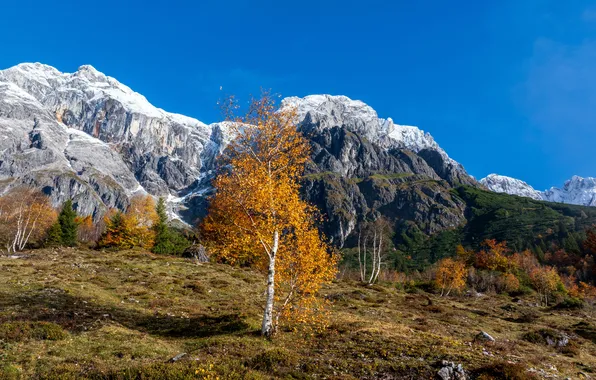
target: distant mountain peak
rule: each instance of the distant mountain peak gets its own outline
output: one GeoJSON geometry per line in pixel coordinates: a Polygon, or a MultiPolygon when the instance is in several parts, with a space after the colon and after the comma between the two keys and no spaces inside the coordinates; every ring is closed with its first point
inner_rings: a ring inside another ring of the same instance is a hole
{"type": "Polygon", "coordinates": [[[538,191],[525,182],[514,178],[495,174],[491,174],[479,181],[491,191],[504,193],[532,198],[538,200],[543,200],[551,202],[563,203],[590,206],[596,206],[596,178],[589,177],[585,178],[575,175],[570,179],[565,182],[562,188],[553,187],[545,191],[538,191]]]}
{"type": "Polygon", "coordinates": [[[493,173],[482,179],[479,182],[484,185],[490,190],[495,192],[504,193],[526,197],[538,200],[543,200],[542,194],[524,181],[510,177],[496,174],[493,173]]]}

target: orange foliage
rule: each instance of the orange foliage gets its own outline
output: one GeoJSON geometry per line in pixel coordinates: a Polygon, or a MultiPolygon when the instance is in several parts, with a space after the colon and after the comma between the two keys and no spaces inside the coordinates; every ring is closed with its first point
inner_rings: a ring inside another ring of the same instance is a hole
{"type": "Polygon", "coordinates": [[[501,276],[502,286],[503,290],[507,292],[513,292],[519,290],[520,286],[520,282],[519,280],[514,274],[510,273],[505,273],[501,276]]]}
{"type": "Polygon", "coordinates": [[[146,249],[152,249],[155,239],[155,233],[152,227],[157,222],[158,218],[153,198],[149,195],[143,196],[138,195],[132,198],[131,203],[124,215],[119,211],[113,209],[107,212],[103,219],[106,226],[106,230],[99,243],[100,246],[109,247],[116,247],[122,249],[127,249],[135,247],[140,247],[146,249]]]}
{"type": "Polygon", "coordinates": [[[467,273],[465,264],[460,261],[456,261],[450,258],[447,258],[440,261],[438,267],[436,274],[435,281],[436,286],[441,289],[441,296],[448,296],[452,290],[459,291],[464,290],[466,283],[465,279],[467,273]]]}
{"type": "Polygon", "coordinates": [[[99,242],[99,246],[104,247],[114,247],[125,248],[124,244],[126,233],[123,222],[124,216],[118,209],[110,209],[104,216],[105,230],[99,242]]]}
{"type": "Polygon", "coordinates": [[[264,94],[263,99],[253,100],[247,116],[228,124],[236,138],[226,149],[227,156],[223,158],[229,170],[220,174],[213,183],[217,191],[211,202],[208,215],[201,225],[202,235],[216,258],[223,262],[248,264],[267,270],[269,274],[266,305],[262,333],[269,336],[273,330],[272,323],[273,305],[275,300],[277,317],[288,320],[295,316],[301,322],[307,321],[315,308],[315,295],[322,284],[331,281],[336,273],[337,258],[329,254],[329,248],[320,237],[315,225],[315,209],[299,198],[299,180],[309,156],[308,142],[296,128],[296,111],[292,109],[277,110],[270,95],[264,94]]]}
{"type": "Polygon", "coordinates": [[[516,269],[515,265],[516,265],[515,261],[510,260],[507,254],[509,250],[506,242],[497,243],[494,239],[483,241],[483,249],[475,255],[475,266],[480,269],[485,269],[503,272],[510,272],[516,269]]]}
{"type": "Polygon", "coordinates": [[[155,233],[152,228],[158,219],[154,199],[149,195],[143,196],[139,195],[132,198],[129,206],[124,216],[124,227],[127,232],[126,236],[128,240],[125,244],[134,247],[141,247],[145,249],[152,249],[155,239],[155,233]]]}
{"type": "Polygon", "coordinates": [[[56,211],[52,208],[48,197],[38,191],[24,187],[13,189],[0,198],[0,242],[4,247],[8,253],[22,250],[29,244],[39,244],[46,235],[47,231],[56,220],[57,216],[56,211]]]}
{"type": "Polygon", "coordinates": [[[539,262],[533,253],[528,250],[526,250],[520,253],[514,253],[510,258],[510,262],[511,260],[513,266],[526,273],[526,274],[530,274],[532,270],[540,266],[539,262]]]}
{"type": "Polygon", "coordinates": [[[537,291],[541,298],[541,300],[547,307],[549,302],[549,298],[556,292],[559,284],[561,284],[561,280],[555,268],[548,266],[550,267],[538,267],[532,270],[530,274],[530,278],[534,287],[537,291]]]}

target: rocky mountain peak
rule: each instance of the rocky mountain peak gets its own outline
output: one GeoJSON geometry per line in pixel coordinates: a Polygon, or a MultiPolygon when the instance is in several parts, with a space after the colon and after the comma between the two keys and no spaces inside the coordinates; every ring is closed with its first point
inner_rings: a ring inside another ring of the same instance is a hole
{"type": "MultiPolygon", "coordinates": [[[[56,205],[68,198],[73,198],[80,213],[99,215],[108,207],[125,208],[131,195],[142,192],[167,198],[176,214],[188,222],[194,222],[206,205],[205,195],[210,191],[210,180],[217,171],[217,159],[231,138],[229,124],[224,122],[207,125],[194,118],[167,112],[154,106],[142,95],[89,65],[83,65],[75,73],[63,73],[50,66],[37,63],[25,63],[0,72],[0,182],[4,187],[25,184],[40,188],[50,195],[56,205]]],[[[296,106],[300,117],[300,128],[317,133],[309,134],[314,148],[312,173],[337,173],[354,178],[343,185],[359,200],[346,198],[354,206],[340,205],[342,209],[367,208],[364,193],[369,196],[384,187],[355,189],[355,183],[374,174],[386,175],[397,183],[405,178],[445,182],[439,185],[417,184],[430,195],[425,195],[426,208],[419,205],[416,213],[408,214],[410,205],[402,202],[399,206],[404,214],[423,219],[429,213],[436,194],[456,184],[474,182],[461,165],[450,159],[430,135],[416,127],[397,125],[391,118],[381,119],[375,110],[364,102],[343,96],[312,95],[303,98],[293,97],[282,100],[282,106],[296,106]]],[[[427,222],[429,232],[457,224],[461,219],[461,207],[449,199],[448,204],[456,210],[451,219],[436,215],[437,220],[427,222]]],[[[335,233],[342,242],[354,226],[355,218],[347,214],[338,224],[341,231],[335,233]]],[[[308,197],[326,194],[325,188],[318,187],[308,197]]],[[[390,196],[383,195],[380,202],[389,202],[390,196]]]]}
{"type": "Polygon", "coordinates": [[[311,95],[303,98],[291,97],[283,100],[282,107],[291,106],[296,108],[301,121],[300,125],[307,133],[318,132],[336,127],[344,128],[348,131],[363,137],[385,149],[407,149],[422,156],[440,177],[453,184],[476,184],[475,180],[467,174],[462,166],[452,159],[448,155],[438,144],[431,135],[414,126],[401,125],[395,124],[391,118],[379,118],[376,111],[365,103],[359,100],[353,100],[345,96],[321,95],[311,95]]]}

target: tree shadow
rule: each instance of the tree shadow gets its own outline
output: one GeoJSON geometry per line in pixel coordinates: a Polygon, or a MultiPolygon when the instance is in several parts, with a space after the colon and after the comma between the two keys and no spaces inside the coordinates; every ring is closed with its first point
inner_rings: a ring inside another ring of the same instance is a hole
{"type": "Polygon", "coordinates": [[[71,295],[61,289],[45,288],[45,289],[15,294],[0,292],[0,323],[19,320],[24,321],[40,321],[53,322],[74,333],[97,329],[108,323],[118,323],[125,327],[154,335],[169,337],[207,337],[219,335],[243,333],[253,333],[243,316],[239,314],[199,314],[188,317],[172,316],[140,311],[126,306],[121,307],[114,305],[100,304],[87,299],[71,295]]]}

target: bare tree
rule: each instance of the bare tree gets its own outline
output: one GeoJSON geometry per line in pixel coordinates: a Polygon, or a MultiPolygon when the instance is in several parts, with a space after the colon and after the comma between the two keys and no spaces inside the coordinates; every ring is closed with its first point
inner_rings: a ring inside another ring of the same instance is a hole
{"type": "Polygon", "coordinates": [[[48,229],[56,219],[56,212],[51,206],[48,197],[39,192],[27,187],[20,187],[13,189],[0,198],[0,242],[8,254],[23,250],[30,243],[38,243],[44,236],[48,229]]]}
{"type": "Polygon", "coordinates": [[[377,281],[385,258],[383,249],[386,247],[387,236],[390,230],[388,222],[384,218],[379,218],[373,222],[366,223],[360,227],[358,237],[358,258],[361,282],[371,285],[377,281]]]}

